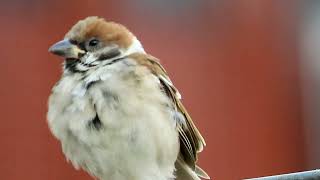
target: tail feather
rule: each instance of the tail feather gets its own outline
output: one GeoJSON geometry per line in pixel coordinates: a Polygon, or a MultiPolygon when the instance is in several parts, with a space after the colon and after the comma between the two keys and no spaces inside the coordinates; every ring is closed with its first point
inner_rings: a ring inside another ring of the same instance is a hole
{"type": "Polygon", "coordinates": [[[200,167],[196,166],[196,170],[194,171],[185,163],[180,159],[178,158],[175,165],[176,167],[176,180],[201,180],[200,177],[207,179],[211,179],[210,178],[200,167]]]}
{"type": "Polygon", "coordinates": [[[203,170],[198,166],[196,166],[195,173],[200,177],[206,179],[210,179],[209,175],[203,170]]]}

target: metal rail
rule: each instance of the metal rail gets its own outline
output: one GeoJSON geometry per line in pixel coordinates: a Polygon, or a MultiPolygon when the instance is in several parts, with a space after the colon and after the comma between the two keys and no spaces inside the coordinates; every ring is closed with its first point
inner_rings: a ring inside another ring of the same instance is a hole
{"type": "Polygon", "coordinates": [[[271,176],[248,179],[245,180],[320,180],[320,169],[315,170],[307,171],[294,173],[279,175],[271,176]]]}

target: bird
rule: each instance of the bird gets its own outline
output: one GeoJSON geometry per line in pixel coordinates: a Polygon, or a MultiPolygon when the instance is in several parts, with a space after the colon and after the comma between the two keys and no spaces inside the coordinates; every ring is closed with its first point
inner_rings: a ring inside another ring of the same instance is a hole
{"type": "Polygon", "coordinates": [[[49,48],[49,52],[64,58],[61,77],[52,89],[48,101],[47,121],[50,131],[60,141],[65,158],[77,169],[83,169],[93,177],[102,180],[191,180],[210,179],[207,173],[196,164],[198,156],[206,144],[202,136],[181,102],[181,96],[158,59],[147,53],[136,36],[123,25],[112,21],[108,21],[101,17],[91,16],[83,19],[74,24],[61,41],[54,44],[49,48]]]}

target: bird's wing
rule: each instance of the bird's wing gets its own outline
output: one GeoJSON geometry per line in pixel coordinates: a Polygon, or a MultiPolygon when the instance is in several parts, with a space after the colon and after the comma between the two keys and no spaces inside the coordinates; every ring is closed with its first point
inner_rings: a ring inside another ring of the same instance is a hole
{"type": "Polygon", "coordinates": [[[171,100],[173,104],[175,111],[184,117],[176,120],[177,126],[177,131],[179,132],[180,146],[180,156],[185,163],[195,172],[201,177],[208,178],[210,177],[196,165],[197,157],[198,152],[202,151],[205,144],[204,138],[203,138],[198,130],[192,121],[191,117],[189,115],[180,100],[181,96],[176,88],[174,87],[165,70],[160,63],[158,59],[150,55],[141,54],[135,53],[137,54],[130,55],[140,64],[148,67],[154,75],[158,77],[162,88],[167,95],[171,100]]]}

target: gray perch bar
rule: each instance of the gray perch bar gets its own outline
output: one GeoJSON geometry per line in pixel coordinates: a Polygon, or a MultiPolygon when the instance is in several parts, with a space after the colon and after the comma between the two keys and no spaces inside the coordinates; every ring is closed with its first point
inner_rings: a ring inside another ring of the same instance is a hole
{"type": "Polygon", "coordinates": [[[258,178],[246,179],[247,180],[320,180],[320,169],[316,169],[318,170],[307,171],[294,173],[279,175],[263,177],[258,178]]]}

